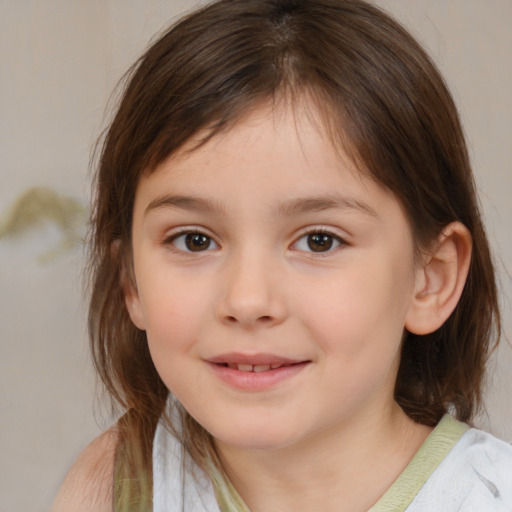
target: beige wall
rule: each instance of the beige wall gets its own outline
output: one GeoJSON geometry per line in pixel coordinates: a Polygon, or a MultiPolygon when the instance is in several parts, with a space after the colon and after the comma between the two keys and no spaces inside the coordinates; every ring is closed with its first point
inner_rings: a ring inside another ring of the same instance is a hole
{"type": "MultiPolygon", "coordinates": [[[[0,0],[0,216],[31,185],[44,185],[86,204],[89,186],[88,165],[90,149],[101,128],[108,96],[118,78],[145,46],[150,37],[190,3],[185,0],[0,0]]],[[[24,231],[19,237],[0,239],[0,415],[0,512],[36,512],[46,510],[59,483],[78,451],[107,424],[93,413],[94,383],[88,357],[80,279],[83,257],[78,248],[41,262],[37,258],[58,244],[61,236],[54,225],[46,224],[42,228],[24,231]]],[[[511,296],[512,242],[510,227],[512,219],[512,143],[512,60],[509,53],[512,46],[512,1],[503,0],[383,0],[378,3],[394,12],[425,44],[445,74],[457,100],[464,119],[491,238],[499,257],[504,295],[511,296]]],[[[512,442],[512,351],[503,344],[493,365],[494,380],[487,397],[489,415],[480,420],[485,427],[512,442]]],[[[512,336],[512,318],[510,302],[504,301],[505,333],[512,336]]]]}

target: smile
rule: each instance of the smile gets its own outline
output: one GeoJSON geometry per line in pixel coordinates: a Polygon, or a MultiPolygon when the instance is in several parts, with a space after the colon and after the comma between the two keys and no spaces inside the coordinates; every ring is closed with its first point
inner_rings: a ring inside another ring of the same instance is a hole
{"type": "Polygon", "coordinates": [[[245,391],[264,391],[275,387],[282,383],[291,379],[301,373],[312,362],[308,360],[294,360],[268,354],[249,355],[232,353],[222,355],[206,360],[215,376],[230,387],[245,391]]]}
{"type": "Polygon", "coordinates": [[[283,367],[284,366],[291,366],[277,363],[271,364],[258,364],[260,365],[243,364],[225,363],[224,366],[236,370],[244,372],[257,372],[255,373],[266,372],[283,367]]]}

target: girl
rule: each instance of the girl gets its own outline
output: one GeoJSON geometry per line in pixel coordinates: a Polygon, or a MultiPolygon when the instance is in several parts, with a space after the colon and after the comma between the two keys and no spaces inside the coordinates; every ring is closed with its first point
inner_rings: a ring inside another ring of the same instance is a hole
{"type": "Polygon", "coordinates": [[[93,443],[76,462],[57,499],[53,510],[136,511],[357,511],[512,511],[512,447],[468,426],[479,406],[484,365],[500,329],[494,270],[479,212],[465,143],[455,106],[436,68],[411,36],[379,9],[361,0],[218,0],[185,17],[156,42],[136,64],[104,142],[97,179],[92,230],[90,333],[95,365],[111,397],[125,412],[115,426],[93,443]]]}

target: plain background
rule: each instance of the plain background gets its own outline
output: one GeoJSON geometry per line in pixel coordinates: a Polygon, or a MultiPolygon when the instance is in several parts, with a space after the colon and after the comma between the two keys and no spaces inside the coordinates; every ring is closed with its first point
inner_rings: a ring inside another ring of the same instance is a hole
{"type": "MultiPolygon", "coordinates": [[[[44,185],[87,204],[90,184],[89,161],[93,144],[108,119],[107,101],[117,81],[157,32],[195,3],[179,0],[0,0],[0,217],[29,186],[44,185]]],[[[110,423],[108,415],[99,413],[94,404],[95,389],[93,374],[89,360],[85,327],[85,301],[82,297],[81,274],[85,259],[79,249],[43,264],[36,257],[59,242],[59,232],[50,224],[15,239],[0,239],[0,467],[0,512],[38,512],[46,510],[67,470],[83,447],[110,423]]],[[[427,48],[445,76],[459,106],[466,130],[484,211],[502,282],[505,335],[512,336],[511,294],[512,240],[510,226],[512,219],[512,57],[512,0],[384,0],[376,2],[395,14],[427,48]]],[[[479,418],[478,424],[512,442],[512,351],[505,340],[491,364],[491,380],[487,394],[487,413],[479,418]]]]}

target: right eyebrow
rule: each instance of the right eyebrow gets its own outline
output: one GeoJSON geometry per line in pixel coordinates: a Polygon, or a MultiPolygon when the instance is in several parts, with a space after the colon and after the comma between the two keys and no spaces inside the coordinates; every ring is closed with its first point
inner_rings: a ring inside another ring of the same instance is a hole
{"type": "Polygon", "coordinates": [[[164,195],[153,200],[144,210],[144,216],[145,216],[152,211],[164,208],[178,209],[203,213],[221,213],[225,212],[224,206],[220,203],[213,202],[207,199],[194,197],[183,195],[164,195]]]}

